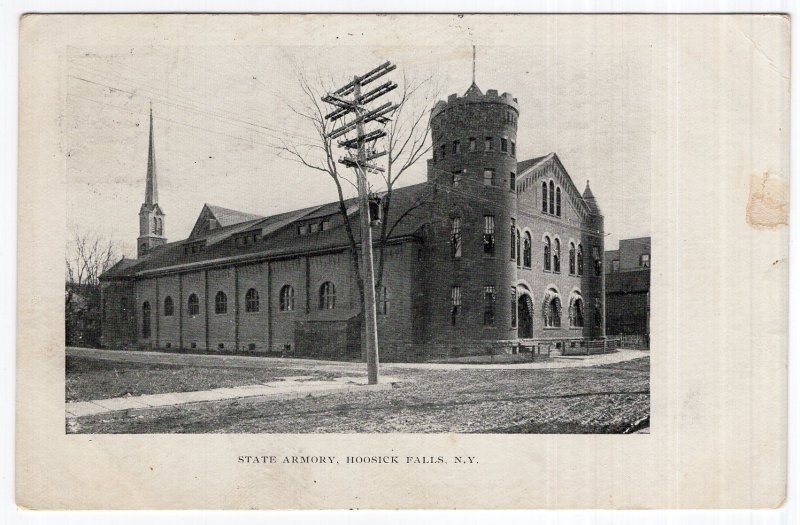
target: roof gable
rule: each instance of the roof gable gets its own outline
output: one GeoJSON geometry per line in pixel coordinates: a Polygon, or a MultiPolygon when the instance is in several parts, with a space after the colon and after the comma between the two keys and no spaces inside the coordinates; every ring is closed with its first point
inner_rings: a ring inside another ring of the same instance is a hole
{"type": "Polygon", "coordinates": [[[591,211],[589,207],[561,162],[556,153],[551,153],[545,156],[527,160],[518,163],[518,170],[517,183],[518,193],[525,191],[518,188],[534,188],[533,182],[552,177],[562,188],[568,199],[568,203],[577,211],[579,215],[584,216],[591,211]]]}
{"type": "Polygon", "coordinates": [[[251,221],[263,219],[263,216],[239,211],[208,204],[204,205],[188,239],[195,239],[215,230],[217,228],[224,228],[251,221]],[[211,227],[211,220],[217,221],[215,227],[211,227]]]}

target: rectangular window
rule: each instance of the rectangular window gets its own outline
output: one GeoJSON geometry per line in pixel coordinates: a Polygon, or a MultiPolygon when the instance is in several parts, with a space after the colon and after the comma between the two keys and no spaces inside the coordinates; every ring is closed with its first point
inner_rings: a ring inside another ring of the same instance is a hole
{"type": "Polygon", "coordinates": [[[298,225],[298,235],[304,235],[308,233],[308,226],[305,224],[300,224],[302,225],[298,225]]]}
{"type": "Polygon", "coordinates": [[[511,328],[517,328],[517,291],[516,287],[512,286],[511,289],[511,328]]]}
{"type": "Polygon", "coordinates": [[[465,171],[466,170],[458,170],[460,171],[456,171],[452,172],[452,183],[454,187],[459,185],[460,182],[465,171]]]}
{"type": "Polygon", "coordinates": [[[322,231],[326,231],[330,229],[331,225],[331,223],[330,219],[324,219],[322,223],[322,231]]]}
{"type": "Polygon", "coordinates": [[[507,152],[508,150],[508,140],[505,138],[501,138],[501,151],[503,152],[507,152]]]}
{"type": "Polygon", "coordinates": [[[317,222],[313,223],[310,223],[309,226],[309,232],[311,233],[315,233],[319,231],[319,227],[320,227],[319,223],[315,223],[317,222]]]}
{"type": "Polygon", "coordinates": [[[511,261],[515,260],[516,256],[517,247],[516,246],[516,223],[514,218],[511,218],[511,224],[510,228],[511,240],[510,247],[511,245],[511,261]]]}
{"type": "Polygon", "coordinates": [[[516,149],[515,142],[513,141],[511,141],[511,154],[512,156],[516,156],[516,149]]]}
{"type": "Polygon", "coordinates": [[[643,268],[649,268],[650,266],[650,254],[641,254],[640,257],[639,266],[643,268]]]}
{"type": "Polygon", "coordinates": [[[456,154],[457,154],[461,153],[460,142],[459,140],[455,140],[454,142],[453,140],[453,153],[456,154]]]}
{"type": "Polygon", "coordinates": [[[483,241],[484,255],[494,256],[495,252],[495,229],[494,216],[490,215],[486,215],[484,218],[484,232],[483,241]]]}
{"type": "Polygon", "coordinates": [[[469,151],[477,151],[477,143],[476,138],[472,137],[470,137],[469,140],[469,151]]]}
{"type": "Polygon", "coordinates": [[[620,261],[618,260],[613,260],[611,261],[612,265],[612,272],[618,272],[620,267],[620,261]]]}
{"type": "Polygon", "coordinates": [[[509,183],[509,187],[510,191],[516,191],[516,174],[513,172],[510,173],[509,183]]]}
{"type": "Polygon", "coordinates": [[[483,178],[483,182],[485,186],[492,186],[494,183],[494,172],[493,170],[485,169],[484,171],[483,178]]]}
{"type": "Polygon", "coordinates": [[[456,324],[457,318],[460,313],[461,309],[461,291],[460,286],[453,286],[451,290],[451,322],[454,327],[456,324]]]}
{"type": "Polygon", "coordinates": [[[493,150],[493,141],[492,137],[485,137],[485,151],[489,151],[493,150]]]}
{"type": "Polygon", "coordinates": [[[444,158],[446,155],[446,144],[442,144],[440,147],[440,158],[444,158]]]}
{"type": "Polygon", "coordinates": [[[484,286],[484,326],[493,326],[495,318],[495,286],[484,286]]]}
{"type": "Polygon", "coordinates": [[[452,256],[455,258],[460,258],[461,256],[462,237],[461,230],[460,217],[456,217],[452,219],[451,241],[452,251],[452,256]]]}

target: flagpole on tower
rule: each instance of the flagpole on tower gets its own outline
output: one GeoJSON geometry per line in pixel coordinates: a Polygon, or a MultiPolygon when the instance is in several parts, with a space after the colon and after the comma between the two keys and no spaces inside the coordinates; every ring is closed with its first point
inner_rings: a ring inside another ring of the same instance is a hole
{"type": "Polygon", "coordinates": [[[472,72],[472,84],[475,84],[475,80],[476,74],[475,76],[476,66],[476,47],[477,46],[473,45],[473,49],[472,72]]]}

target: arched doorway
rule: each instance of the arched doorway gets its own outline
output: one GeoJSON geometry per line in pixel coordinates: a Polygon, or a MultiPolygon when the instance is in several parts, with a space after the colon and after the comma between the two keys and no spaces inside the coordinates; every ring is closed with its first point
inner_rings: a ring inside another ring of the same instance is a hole
{"type": "Polygon", "coordinates": [[[518,315],[519,319],[518,324],[518,338],[525,339],[533,337],[533,306],[532,301],[529,295],[523,293],[518,300],[518,315]]]}

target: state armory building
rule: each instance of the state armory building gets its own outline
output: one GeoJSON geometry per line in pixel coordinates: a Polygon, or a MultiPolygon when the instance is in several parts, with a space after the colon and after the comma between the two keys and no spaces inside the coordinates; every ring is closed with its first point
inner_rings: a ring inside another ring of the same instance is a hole
{"type": "MultiPolygon", "coordinates": [[[[603,337],[603,216],[588,184],[581,195],[556,154],[520,161],[516,158],[518,102],[511,94],[488,90],[485,94],[473,83],[464,95],[437,102],[431,112],[432,158],[428,160],[427,182],[393,190],[388,221],[413,208],[394,229],[385,255],[384,286],[377,293],[380,352],[382,360],[417,360],[437,357],[512,351],[520,344],[545,346],[557,352],[603,337]]],[[[102,276],[102,340],[105,347],[249,352],[342,358],[359,356],[362,328],[357,283],[351,266],[348,241],[338,201],[266,217],[205,204],[188,238],[173,243],[165,239],[164,212],[159,208],[152,111],[145,200],[141,207],[137,259],[123,259],[102,276]]],[[[356,200],[346,201],[347,214],[357,219],[356,200]]],[[[359,220],[352,220],[356,239],[359,235],[359,220]]]]}

